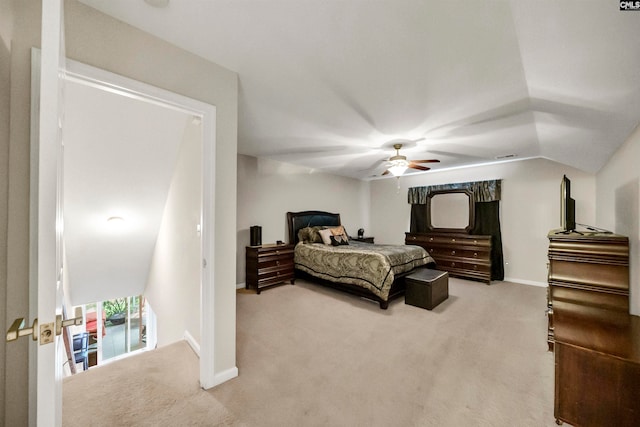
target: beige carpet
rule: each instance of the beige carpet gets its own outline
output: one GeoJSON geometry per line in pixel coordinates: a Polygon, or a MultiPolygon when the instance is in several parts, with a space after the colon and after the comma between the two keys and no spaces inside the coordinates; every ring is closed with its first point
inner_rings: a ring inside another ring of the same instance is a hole
{"type": "Polygon", "coordinates": [[[148,352],[90,370],[65,379],[63,385],[63,426],[228,426],[239,425],[235,419],[215,397],[200,388],[198,378],[199,365],[197,357],[186,342],[179,342],[154,351],[148,352]]]}
{"type": "Polygon", "coordinates": [[[393,302],[387,311],[380,310],[377,304],[299,280],[295,286],[287,285],[264,291],[260,295],[243,293],[237,295],[237,360],[240,376],[207,392],[199,391],[197,385],[197,361],[186,345],[181,343],[138,357],[144,359],[154,357],[160,365],[147,361],[135,364],[127,360],[77,376],[65,382],[64,425],[229,425],[240,424],[252,426],[553,426],[553,358],[546,345],[545,289],[496,281],[492,286],[451,278],[449,299],[432,311],[405,305],[402,299],[393,302]],[[115,373],[126,381],[123,396],[104,396],[98,413],[91,411],[90,422],[76,423],[72,412],[87,410],[87,385],[73,387],[84,376],[94,375],[100,391],[112,388],[106,384],[116,379],[115,373]],[[99,373],[110,368],[114,373],[99,373]],[[168,359],[177,362],[163,364],[168,359]]]}

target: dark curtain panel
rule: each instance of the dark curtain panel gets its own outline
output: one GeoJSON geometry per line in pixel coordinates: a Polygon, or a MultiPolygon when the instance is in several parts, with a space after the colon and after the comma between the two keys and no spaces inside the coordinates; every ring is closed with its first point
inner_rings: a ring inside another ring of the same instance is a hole
{"type": "Polygon", "coordinates": [[[411,211],[410,232],[415,233],[428,231],[427,226],[427,217],[428,219],[427,204],[411,204],[411,211]]]}
{"type": "MultiPolygon", "coordinates": [[[[492,265],[491,280],[504,280],[504,274],[503,255],[499,216],[499,201],[475,203],[475,225],[470,234],[483,235],[492,235],[492,252],[491,257],[492,265]]],[[[413,209],[411,225],[413,226],[413,209]]]]}

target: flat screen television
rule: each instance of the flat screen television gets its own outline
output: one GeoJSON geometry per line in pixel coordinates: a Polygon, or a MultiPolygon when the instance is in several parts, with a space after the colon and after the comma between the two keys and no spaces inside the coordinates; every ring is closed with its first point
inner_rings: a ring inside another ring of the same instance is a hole
{"type": "Polygon", "coordinates": [[[575,218],[575,201],[571,197],[570,191],[571,189],[571,184],[569,178],[564,174],[561,184],[561,228],[566,232],[574,231],[576,227],[575,218]]]}

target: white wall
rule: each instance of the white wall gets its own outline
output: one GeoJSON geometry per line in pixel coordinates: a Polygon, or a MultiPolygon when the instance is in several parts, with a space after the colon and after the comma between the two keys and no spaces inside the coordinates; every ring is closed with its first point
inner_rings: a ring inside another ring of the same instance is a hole
{"type": "Polygon", "coordinates": [[[404,233],[409,230],[410,218],[410,206],[407,202],[407,191],[409,187],[497,179],[502,179],[501,228],[505,267],[505,280],[546,286],[547,276],[547,254],[548,244],[547,235],[550,230],[560,227],[560,181],[565,173],[572,181],[571,195],[576,201],[576,219],[579,223],[595,225],[595,176],[545,159],[533,159],[438,172],[433,172],[400,178],[401,190],[397,193],[396,178],[371,181],[371,226],[376,242],[398,244],[404,243],[404,233]]]}
{"type": "Polygon", "coordinates": [[[155,247],[148,278],[144,294],[157,317],[157,344],[161,346],[181,340],[186,330],[196,341],[200,342],[200,285],[201,239],[197,232],[197,226],[200,222],[201,209],[202,143],[201,125],[189,122],[186,126],[168,194],[161,225],[155,247]]]}
{"type": "Polygon", "coordinates": [[[341,220],[350,234],[355,235],[359,228],[369,229],[369,183],[355,179],[315,172],[311,169],[271,160],[243,155],[238,155],[237,244],[237,264],[236,279],[237,283],[244,283],[246,275],[245,264],[245,247],[250,244],[249,227],[253,225],[260,225],[262,229],[262,243],[275,243],[277,239],[288,243],[286,212],[290,211],[319,210],[341,214],[341,220]]]}
{"type": "Polygon", "coordinates": [[[625,143],[599,172],[596,179],[597,206],[596,217],[598,226],[628,237],[630,246],[630,313],[640,316],[640,168],[639,164],[640,156],[640,128],[639,126],[625,143]]]}

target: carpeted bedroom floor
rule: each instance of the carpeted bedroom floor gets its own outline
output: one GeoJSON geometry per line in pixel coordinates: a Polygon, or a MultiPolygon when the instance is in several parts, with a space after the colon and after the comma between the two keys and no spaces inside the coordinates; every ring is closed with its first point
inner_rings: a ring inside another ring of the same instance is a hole
{"type": "Polygon", "coordinates": [[[431,311],[407,305],[400,299],[391,303],[388,310],[380,310],[377,304],[300,280],[294,286],[286,285],[264,291],[259,295],[241,292],[237,296],[237,363],[240,376],[207,392],[198,389],[198,360],[186,343],[178,343],[87,372],[64,381],[64,426],[89,425],[164,425],[336,426],[553,426],[553,357],[546,346],[545,288],[496,281],[491,285],[450,278],[449,299],[431,311]]]}

